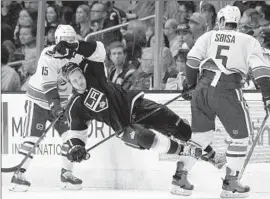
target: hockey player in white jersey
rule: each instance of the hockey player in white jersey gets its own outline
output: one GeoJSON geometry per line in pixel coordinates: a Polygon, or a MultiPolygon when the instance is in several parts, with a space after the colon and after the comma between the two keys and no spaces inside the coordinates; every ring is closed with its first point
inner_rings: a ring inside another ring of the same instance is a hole
{"type": "MultiPolygon", "coordinates": [[[[30,78],[26,94],[27,94],[27,98],[25,106],[26,115],[24,131],[24,139],[18,153],[24,158],[32,148],[45,129],[45,125],[47,121],[51,121],[58,116],[63,114],[62,102],[66,100],[72,89],[69,85],[62,81],[58,76],[62,66],[64,66],[67,62],[71,61],[79,64],[82,60],[82,56],[78,55],[72,56],[68,55],[60,59],[54,51],[55,45],[47,47],[43,50],[39,58],[36,72],[30,78]]],[[[63,164],[61,172],[62,189],[81,189],[82,180],[72,175],[73,164],[63,156],[63,164]]],[[[24,174],[33,158],[33,154],[32,154],[23,165],[19,171],[15,172],[11,180],[11,184],[10,191],[27,191],[31,183],[25,179],[25,174],[24,174]]],[[[73,41],[76,39],[76,31],[69,25],[59,25],[55,33],[56,44],[62,40],[73,41]]],[[[62,138],[63,143],[65,143],[68,132],[68,125],[64,117],[57,121],[54,127],[62,138]]],[[[62,154],[65,153],[62,148],[62,154]]]]}
{"type": "MultiPolygon", "coordinates": [[[[191,103],[192,123],[192,140],[201,146],[202,150],[212,142],[213,136],[215,129],[215,120],[217,116],[230,136],[232,140],[228,147],[226,152],[227,160],[226,174],[222,186],[221,198],[229,198],[246,197],[249,195],[250,187],[240,184],[238,176],[243,166],[248,147],[249,136],[252,129],[248,108],[241,89],[243,83],[250,69],[252,70],[253,76],[261,90],[266,111],[269,112],[270,108],[270,69],[263,55],[261,46],[257,40],[250,36],[236,31],[241,14],[238,8],[234,6],[227,6],[221,10],[219,23],[220,29],[207,32],[198,39],[193,48],[188,52],[186,74],[187,82],[184,86],[187,94],[193,91],[191,103]],[[198,74],[201,75],[198,81],[198,74]]],[[[176,194],[181,194],[188,190],[190,195],[194,187],[186,178],[187,173],[196,162],[195,158],[190,157],[186,161],[178,162],[178,166],[173,184],[178,185],[178,189],[172,190],[176,194]]]]}

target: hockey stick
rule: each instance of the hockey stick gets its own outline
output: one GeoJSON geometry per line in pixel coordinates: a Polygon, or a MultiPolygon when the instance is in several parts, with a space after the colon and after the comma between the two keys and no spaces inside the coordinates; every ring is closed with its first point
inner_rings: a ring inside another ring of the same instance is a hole
{"type": "Polygon", "coordinates": [[[251,147],[245,160],[244,164],[240,173],[238,177],[239,179],[239,181],[242,177],[247,165],[248,165],[248,164],[253,153],[255,147],[260,137],[263,132],[266,122],[269,116],[269,113],[267,112],[266,116],[265,116],[263,121],[257,134],[253,142],[251,147]]]}
{"type": "Polygon", "coordinates": [[[44,139],[47,133],[56,122],[60,119],[61,115],[59,115],[59,116],[55,118],[45,130],[41,136],[34,145],[32,149],[28,153],[21,162],[21,163],[13,167],[7,168],[1,168],[1,172],[7,173],[10,172],[14,172],[20,169],[25,162],[26,162],[29,157],[30,157],[31,153],[35,153],[34,152],[36,148],[37,147],[38,147],[40,142],[44,139]]]}
{"type": "MultiPolygon", "coordinates": [[[[165,103],[159,107],[150,112],[150,113],[135,121],[135,123],[137,123],[141,121],[155,113],[160,110],[162,106],[165,106],[171,103],[181,97],[182,97],[182,92],[181,94],[170,100],[165,103]]],[[[110,139],[116,135],[116,133],[114,133],[112,134],[106,138],[99,142],[94,145],[86,150],[88,152],[95,148],[101,144],[105,142],[110,139]]]]}

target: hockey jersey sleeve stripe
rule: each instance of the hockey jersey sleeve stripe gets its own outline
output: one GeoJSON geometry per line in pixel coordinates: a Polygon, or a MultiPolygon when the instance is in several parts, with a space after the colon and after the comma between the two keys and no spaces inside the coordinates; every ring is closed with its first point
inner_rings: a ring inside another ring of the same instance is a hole
{"type": "Polygon", "coordinates": [[[191,56],[187,56],[187,59],[190,60],[196,60],[200,62],[201,62],[201,59],[200,59],[196,57],[191,56]]]}
{"type": "Polygon", "coordinates": [[[31,87],[32,86],[28,86],[27,90],[27,94],[29,97],[34,99],[35,100],[41,101],[42,102],[46,102],[47,104],[47,100],[44,93],[31,87]]]}
{"type": "Polygon", "coordinates": [[[56,88],[57,90],[57,82],[52,82],[50,83],[42,84],[43,89],[45,93],[49,92],[51,90],[56,88]]]}
{"type": "Polygon", "coordinates": [[[270,77],[270,68],[268,67],[255,67],[257,68],[253,68],[252,71],[253,76],[255,80],[256,80],[263,77],[270,77]]]}
{"type": "Polygon", "coordinates": [[[192,68],[193,69],[199,69],[200,62],[197,58],[197,60],[194,59],[190,59],[188,58],[186,63],[188,67],[192,68]]]}

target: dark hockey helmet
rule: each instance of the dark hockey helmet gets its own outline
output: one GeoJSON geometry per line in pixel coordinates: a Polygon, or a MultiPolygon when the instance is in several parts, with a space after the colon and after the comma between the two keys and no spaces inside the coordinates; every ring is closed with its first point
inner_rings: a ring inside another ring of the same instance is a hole
{"type": "Polygon", "coordinates": [[[82,72],[78,64],[72,62],[68,62],[68,63],[64,65],[61,69],[61,76],[65,81],[69,82],[69,74],[75,71],[76,70],[80,70],[82,72]]]}

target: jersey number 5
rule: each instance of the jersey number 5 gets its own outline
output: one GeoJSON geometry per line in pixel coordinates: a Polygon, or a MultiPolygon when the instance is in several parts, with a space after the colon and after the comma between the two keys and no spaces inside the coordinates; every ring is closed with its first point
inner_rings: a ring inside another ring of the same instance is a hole
{"type": "Polygon", "coordinates": [[[228,57],[224,55],[222,55],[222,50],[229,50],[230,47],[229,46],[219,45],[218,45],[217,49],[217,53],[215,58],[217,59],[221,59],[222,60],[222,64],[223,64],[225,68],[227,64],[228,57]]]}
{"type": "Polygon", "coordinates": [[[47,76],[48,74],[48,67],[44,66],[42,68],[42,74],[43,76],[47,76]]]}

